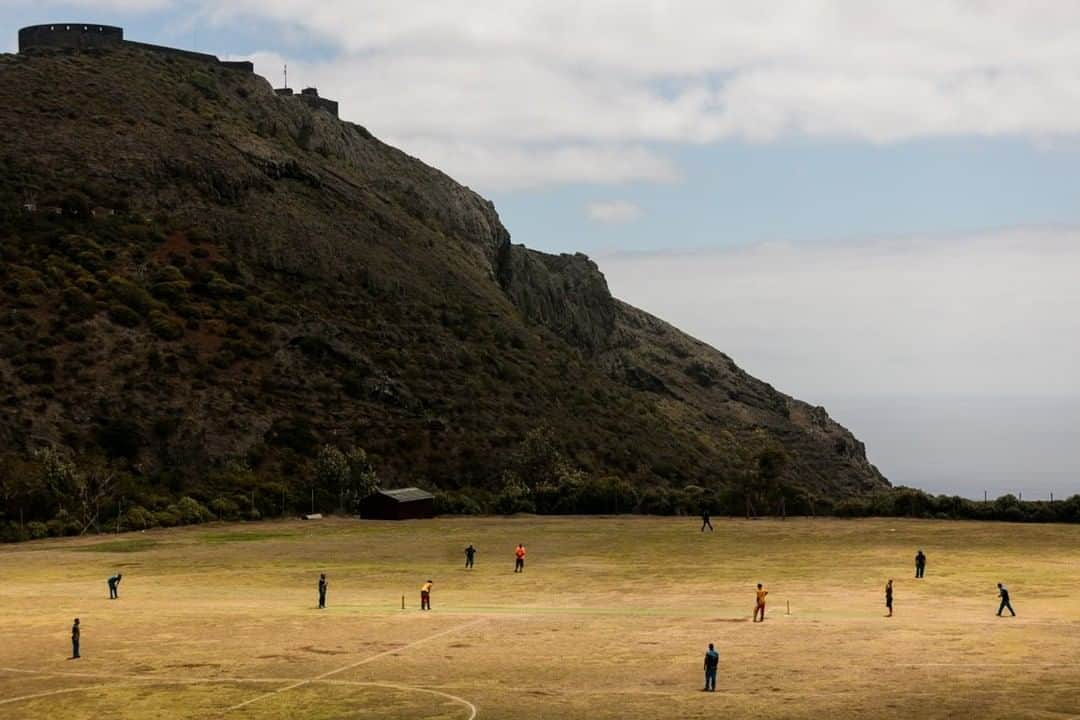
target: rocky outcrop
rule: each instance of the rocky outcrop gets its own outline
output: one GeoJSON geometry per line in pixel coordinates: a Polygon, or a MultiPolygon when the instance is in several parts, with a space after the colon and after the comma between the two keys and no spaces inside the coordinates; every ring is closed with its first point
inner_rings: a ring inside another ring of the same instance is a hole
{"type": "Polygon", "coordinates": [[[607,347],[615,328],[616,303],[595,263],[582,254],[556,256],[533,251],[519,245],[507,245],[499,255],[497,266],[498,281],[506,294],[529,321],[546,327],[572,345],[590,354],[596,354],[607,347]]]}

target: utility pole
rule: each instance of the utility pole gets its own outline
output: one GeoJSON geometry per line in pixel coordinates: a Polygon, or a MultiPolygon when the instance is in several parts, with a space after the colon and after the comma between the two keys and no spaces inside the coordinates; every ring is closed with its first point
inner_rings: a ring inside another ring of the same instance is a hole
{"type": "Polygon", "coordinates": [[[288,75],[287,64],[285,64],[284,67],[283,71],[284,75],[284,88],[288,88],[289,87],[288,80],[288,75]]]}

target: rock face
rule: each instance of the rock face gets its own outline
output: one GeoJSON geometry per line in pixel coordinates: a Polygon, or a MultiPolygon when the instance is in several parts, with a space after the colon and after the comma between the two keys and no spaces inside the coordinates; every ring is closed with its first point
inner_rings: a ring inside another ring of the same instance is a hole
{"type": "Polygon", "coordinates": [[[256,476],[305,483],[321,443],[364,446],[385,478],[447,488],[496,488],[506,459],[529,429],[545,425],[574,464],[595,475],[617,475],[637,484],[724,486],[745,467],[747,450],[764,439],[789,453],[783,481],[823,499],[836,499],[886,485],[859,441],[825,414],[756,380],[719,352],[611,296],[601,271],[584,255],[551,256],[514,245],[491,203],[431,167],[375,139],[366,129],[275,95],[260,77],[130,49],[0,57],[0,251],[1,387],[0,452],[18,456],[47,443],[81,454],[103,451],[146,483],[167,483],[177,493],[239,458],[256,476]],[[115,214],[90,217],[93,206],[115,214]]]}
{"type": "Polygon", "coordinates": [[[595,264],[582,254],[554,256],[529,250],[523,246],[505,245],[498,259],[497,272],[501,286],[511,300],[530,322],[544,326],[572,345],[590,354],[597,354],[608,346],[616,325],[617,303],[610,293],[605,279],[595,264]]]}

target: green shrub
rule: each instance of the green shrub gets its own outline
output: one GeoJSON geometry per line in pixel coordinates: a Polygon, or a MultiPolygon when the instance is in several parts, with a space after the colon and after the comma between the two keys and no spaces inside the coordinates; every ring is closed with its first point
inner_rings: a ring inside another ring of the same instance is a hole
{"type": "Polygon", "coordinates": [[[174,527],[180,524],[180,518],[176,506],[169,506],[168,509],[158,511],[153,514],[154,520],[154,524],[161,527],[174,527]]]}
{"type": "Polygon", "coordinates": [[[79,319],[83,319],[88,318],[94,315],[97,309],[96,303],[91,296],[78,288],[73,286],[68,286],[63,293],[63,297],[65,309],[70,316],[79,319]]]}
{"type": "Polygon", "coordinates": [[[39,539],[47,537],[49,534],[49,528],[45,523],[38,521],[34,521],[26,524],[26,533],[30,539],[39,539]]]}
{"type": "Polygon", "coordinates": [[[137,505],[128,509],[124,515],[124,525],[131,529],[137,529],[144,530],[153,527],[155,523],[155,518],[153,514],[141,506],[137,505]]]}
{"type": "Polygon", "coordinates": [[[473,498],[463,493],[449,492],[437,492],[434,497],[435,512],[440,515],[478,515],[483,513],[483,506],[473,498]]]}
{"type": "Polygon", "coordinates": [[[153,285],[151,290],[154,297],[173,302],[185,296],[190,287],[190,283],[182,280],[176,281],[157,282],[153,285]]]}
{"type": "Polygon", "coordinates": [[[120,303],[140,313],[144,314],[152,306],[153,300],[147,291],[128,280],[117,276],[111,276],[108,281],[108,287],[114,298],[120,303]]]}
{"type": "Polygon", "coordinates": [[[185,496],[175,506],[181,522],[184,524],[196,524],[208,521],[213,519],[212,513],[203,505],[193,498],[185,496]]]}
{"type": "Polygon", "coordinates": [[[240,514],[240,508],[238,504],[232,500],[224,497],[219,497],[211,501],[209,508],[212,513],[220,519],[233,520],[238,518],[240,514]]]}
{"type": "Polygon", "coordinates": [[[130,308],[121,304],[114,304],[109,307],[108,313],[111,320],[120,325],[131,328],[137,326],[141,321],[140,315],[130,308]]]}
{"type": "Polygon", "coordinates": [[[170,316],[158,310],[155,310],[150,312],[149,321],[150,330],[163,339],[168,340],[175,340],[181,338],[185,333],[185,326],[184,322],[176,318],[170,316]]]}
{"type": "Polygon", "coordinates": [[[536,511],[535,503],[528,488],[519,480],[515,476],[507,479],[502,490],[495,498],[495,511],[501,514],[532,513],[536,511]]]}

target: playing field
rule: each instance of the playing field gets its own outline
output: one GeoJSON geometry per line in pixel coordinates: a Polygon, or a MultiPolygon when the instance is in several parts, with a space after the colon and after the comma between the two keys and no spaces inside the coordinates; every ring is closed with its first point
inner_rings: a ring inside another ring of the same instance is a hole
{"type": "Polygon", "coordinates": [[[355,718],[880,718],[1080,718],[1080,527],[889,520],[713,520],[717,532],[701,534],[695,518],[576,518],[444,519],[396,524],[339,520],[211,526],[0,547],[0,717],[20,720],[189,718],[341,720],[355,718]],[[702,654],[711,641],[722,654],[717,693],[702,693],[702,654]],[[770,589],[767,622],[750,622],[756,582],[770,589]],[[1008,585],[1018,617],[995,618],[997,581],[1008,585]],[[82,660],[69,660],[71,620],[82,618],[82,660]],[[913,580],[912,557],[921,546],[929,557],[925,580],[913,580]],[[315,609],[318,572],[329,577],[328,610],[315,609]],[[895,578],[895,617],[884,618],[883,585],[895,578]],[[513,574],[513,548],[520,541],[529,548],[525,573],[513,574]],[[433,579],[432,612],[418,611],[420,584],[433,579]],[[118,570],[124,574],[119,600],[109,601],[105,579],[118,570]],[[471,542],[479,549],[475,570],[463,570],[463,548],[471,542]]]}

